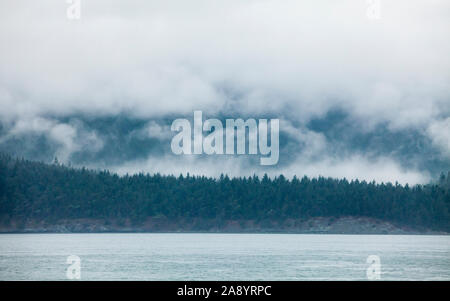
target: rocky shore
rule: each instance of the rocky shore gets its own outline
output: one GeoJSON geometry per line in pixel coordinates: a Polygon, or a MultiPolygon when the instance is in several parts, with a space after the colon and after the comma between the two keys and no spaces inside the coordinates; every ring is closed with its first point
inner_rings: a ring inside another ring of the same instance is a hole
{"type": "Polygon", "coordinates": [[[133,222],[129,220],[111,220],[81,219],[61,220],[51,223],[40,221],[30,220],[23,222],[9,221],[8,225],[0,224],[0,233],[112,233],[149,232],[160,233],[164,232],[189,233],[195,232],[214,233],[288,233],[333,234],[448,234],[448,233],[397,225],[384,221],[371,218],[359,217],[343,217],[339,218],[317,217],[304,220],[298,219],[289,219],[281,222],[265,220],[260,221],[250,220],[233,220],[223,221],[199,219],[182,219],[175,221],[154,217],[140,223],[133,222]]]}

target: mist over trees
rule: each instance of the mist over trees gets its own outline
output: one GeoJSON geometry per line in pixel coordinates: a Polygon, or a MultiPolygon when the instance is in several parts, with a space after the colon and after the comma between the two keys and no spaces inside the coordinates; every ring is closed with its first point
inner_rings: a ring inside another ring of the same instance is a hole
{"type": "Polygon", "coordinates": [[[0,153],[0,223],[7,223],[11,221],[42,220],[54,224],[61,219],[93,218],[98,219],[128,219],[137,224],[143,222],[149,217],[163,217],[169,220],[184,218],[201,218],[214,220],[218,223],[228,220],[282,221],[288,219],[298,219],[316,217],[340,217],[349,216],[374,218],[402,225],[442,231],[450,231],[450,177],[442,174],[437,183],[413,186],[342,179],[297,177],[290,180],[281,175],[272,179],[266,175],[259,177],[230,178],[224,174],[218,179],[195,176],[170,176],[142,174],[119,176],[108,171],[94,171],[83,168],[77,169],[65,166],[58,163],[48,164],[13,158],[0,153]]]}

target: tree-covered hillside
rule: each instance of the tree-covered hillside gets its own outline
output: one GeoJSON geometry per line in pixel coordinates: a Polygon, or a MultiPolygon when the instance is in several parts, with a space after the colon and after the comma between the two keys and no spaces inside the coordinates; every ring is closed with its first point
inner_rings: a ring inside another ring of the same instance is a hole
{"type": "Polygon", "coordinates": [[[149,217],[162,217],[173,221],[183,218],[202,218],[215,221],[219,223],[228,220],[282,221],[288,219],[298,219],[314,217],[340,217],[349,216],[374,218],[406,226],[424,228],[441,231],[450,231],[450,182],[448,177],[442,176],[438,184],[418,185],[413,187],[389,183],[381,184],[327,178],[296,178],[289,180],[281,175],[272,179],[268,177],[230,178],[224,175],[218,179],[202,177],[149,175],[141,174],[120,177],[107,171],[98,172],[85,169],[74,169],[56,163],[52,165],[20,159],[14,159],[6,155],[0,155],[0,222],[4,224],[13,221],[39,220],[54,223],[62,219],[92,218],[97,219],[127,219],[136,224],[142,223],[149,217]]]}

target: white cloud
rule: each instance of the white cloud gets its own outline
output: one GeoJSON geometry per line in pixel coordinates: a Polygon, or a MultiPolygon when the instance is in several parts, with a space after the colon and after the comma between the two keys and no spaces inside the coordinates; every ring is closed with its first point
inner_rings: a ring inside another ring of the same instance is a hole
{"type": "Polygon", "coordinates": [[[65,163],[70,162],[70,156],[74,153],[81,150],[92,152],[96,152],[102,149],[104,145],[102,141],[95,131],[86,131],[81,124],[75,121],[71,123],[62,123],[56,120],[46,118],[36,117],[29,119],[21,119],[14,123],[8,133],[8,134],[0,138],[0,143],[4,142],[13,137],[27,137],[27,135],[36,136],[42,135],[47,137],[52,142],[57,144],[55,154],[59,161],[65,163]]]}
{"type": "MultiPolygon", "coordinates": [[[[391,159],[386,157],[380,157],[375,160],[366,158],[360,155],[354,155],[343,160],[327,156],[319,161],[311,161],[306,158],[300,158],[288,166],[266,170],[257,166],[247,167],[246,157],[210,156],[200,158],[193,155],[185,156],[166,155],[161,157],[150,156],[146,159],[127,162],[111,167],[111,170],[121,175],[139,173],[148,173],[152,174],[164,171],[164,174],[171,174],[176,176],[189,174],[199,176],[218,177],[222,174],[238,177],[257,175],[262,176],[266,173],[270,176],[276,176],[282,174],[291,179],[294,175],[301,178],[304,174],[312,178],[320,176],[338,178],[354,179],[387,183],[387,182],[413,185],[420,183],[427,183],[432,179],[428,173],[413,169],[404,169],[391,159]]],[[[91,166],[102,168],[95,165],[91,166]]]]}
{"type": "Polygon", "coordinates": [[[450,43],[447,38],[450,26],[447,1],[391,1],[383,3],[383,18],[378,23],[367,19],[365,3],[361,1],[349,1],[313,3],[306,1],[209,1],[171,1],[164,3],[157,1],[84,1],[82,19],[77,22],[69,22],[65,16],[66,5],[53,1],[19,1],[2,1],[0,37],[1,44],[0,71],[1,102],[9,106],[4,114],[21,114],[25,111],[66,114],[76,111],[105,114],[126,111],[145,116],[202,109],[219,110],[227,99],[216,90],[221,83],[227,82],[243,91],[241,107],[252,113],[277,109],[288,103],[307,119],[309,114],[322,113],[332,106],[344,102],[362,116],[404,125],[427,122],[435,112],[430,109],[438,98],[449,95],[450,43]],[[407,117],[412,112],[414,118],[397,117],[404,112],[407,117]]]}
{"type": "Polygon", "coordinates": [[[427,131],[432,140],[433,144],[437,146],[441,149],[442,153],[446,158],[450,159],[450,117],[445,119],[432,122],[428,128],[427,131]]]}
{"type": "MultiPolygon", "coordinates": [[[[378,124],[386,123],[392,131],[411,128],[426,132],[445,155],[449,152],[447,129],[450,110],[450,39],[450,3],[445,0],[422,1],[418,0],[383,1],[382,18],[377,22],[366,17],[366,2],[357,0],[333,1],[280,1],[274,0],[250,1],[105,1],[82,1],[82,16],[80,21],[69,21],[66,17],[67,4],[63,1],[38,1],[10,0],[0,2],[0,121],[16,123],[14,131],[41,129],[61,145],[58,151],[65,157],[84,148],[102,149],[102,143],[95,133],[83,134],[78,125],[49,123],[46,116],[69,116],[74,114],[113,115],[122,112],[151,119],[165,115],[190,114],[195,110],[203,110],[212,118],[216,112],[232,110],[256,118],[261,114],[270,113],[275,118],[287,110],[302,125],[315,116],[323,116],[329,109],[339,106],[351,113],[357,127],[369,131],[378,124]]],[[[415,181],[419,179],[415,173],[403,173],[394,162],[380,158],[384,165],[349,157],[340,163],[326,159],[319,165],[299,165],[313,174],[328,169],[328,174],[361,175],[383,179],[391,174],[415,181]]],[[[326,152],[327,143],[323,135],[300,129],[298,136],[307,146],[302,153],[307,157],[326,152]]],[[[170,171],[170,166],[151,161],[147,167],[170,171]]],[[[149,134],[159,138],[161,131],[150,123],[149,134]]],[[[215,164],[206,160],[204,170],[215,164]]]]}
{"type": "Polygon", "coordinates": [[[375,159],[368,159],[361,155],[354,155],[344,159],[339,158],[327,157],[320,161],[311,162],[301,158],[283,171],[287,176],[300,175],[305,174],[309,176],[316,177],[321,176],[337,178],[356,179],[369,181],[398,183],[403,184],[409,183],[410,184],[426,183],[430,181],[431,177],[427,172],[411,169],[405,169],[393,160],[387,157],[379,157],[375,159]]]}

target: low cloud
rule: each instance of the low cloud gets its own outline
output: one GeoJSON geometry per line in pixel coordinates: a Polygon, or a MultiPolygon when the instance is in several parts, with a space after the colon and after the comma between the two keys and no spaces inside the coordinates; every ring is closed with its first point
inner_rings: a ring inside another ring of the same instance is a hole
{"type": "Polygon", "coordinates": [[[441,153],[445,158],[450,159],[450,118],[445,118],[447,119],[434,121],[429,125],[427,131],[434,145],[438,147],[441,151],[441,153]]]}
{"type": "MultiPolygon", "coordinates": [[[[365,2],[356,0],[315,2],[305,1],[156,1],[82,1],[81,20],[69,21],[66,17],[67,4],[63,1],[37,1],[13,0],[0,3],[0,135],[0,148],[21,156],[23,149],[30,159],[41,158],[42,146],[29,137],[45,137],[46,156],[59,156],[61,160],[131,172],[146,166],[146,171],[167,173],[193,171],[216,175],[217,162],[210,158],[172,158],[168,145],[170,120],[191,115],[194,110],[203,110],[211,119],[217,116],[261,118],[267,116],[281,119],[281,130],[284,135],[278,168],[266,171],[370,179],[425,182],[437,172],[450,169],[449,123],[450,109],[450,40],[450,4],[444,0],[383,1],[380,21],[367,18],[365,2]],[[311,122],[336,123],[329,114],[334,111],[346,112],[346,122],[341,131],[311,127],[311,122]],[[116,127],[123,116],[133,121],[116,127]],[[109,118],[113,120],[109,123],[95,122],[109,118]]],[[[245,158],[226,158],[222,169],[235,174],[248,173],[249,161],[245,158]]]]}

